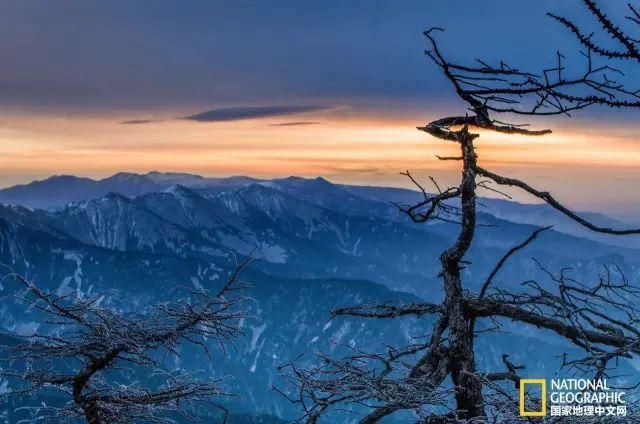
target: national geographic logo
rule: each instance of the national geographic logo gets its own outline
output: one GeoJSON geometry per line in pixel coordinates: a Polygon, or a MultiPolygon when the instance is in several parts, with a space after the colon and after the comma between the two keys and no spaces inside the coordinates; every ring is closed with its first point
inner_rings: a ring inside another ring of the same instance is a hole
{"type": "Polygon", "coordinates": [[[626,417],[627,411],[625,392],[609,388],[606,379],[599,380],[577,379],[555,379],[550,381],[550,393],[547,395],[547,379],[521,379],[519,393],[519,415],[525,417],[545,417],[549,411],[550,416],[626,417]],[[539,409],[527,409],[527,399],[530,392],[537,392],[539,389],[540,405],[539,409]],[[547,410],[547,399],[548,399],[551,407],[547,410]]]}
{"type": "Polygon", "coordinates": [[[546,409],[547,411],[546,402],[547,398],[546,393],[546,379],[520,379],[519,406],[519,410],[520,416],[527,417],[535,417],[546,416],[546,409]],[[525,402],[527,390],[527,385],[539,385],[541,392],[541,409],[538,411],[527,411],[526,408],[525,402]]]}

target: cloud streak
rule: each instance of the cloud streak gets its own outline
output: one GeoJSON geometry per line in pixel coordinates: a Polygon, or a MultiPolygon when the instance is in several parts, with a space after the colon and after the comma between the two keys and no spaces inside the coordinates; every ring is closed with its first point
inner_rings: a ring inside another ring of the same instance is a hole
{"type": "Polygon", "coordinates": [[[292,115],[329,109],[331,107],[319,105],[271,105],[269,106],[245,106],[221,108],[211,110],[182,118],[189,120],[200,122],[222,122],[273,117],[280,116],[292,115]]]}
{"type": "MultiPolygon", "coordinates": [[[[177,117],[172,119],[181,120],[187,120],[199,122],[225,122],[274,117],[281,116],[294,115],[331,109],[334,107],[323,105],[271,105],[269,106],[241,106],[235,107],[219,108],[184,117],[177,117]]],[[[162,119],[136,119],[122,121],[119,123],[127,125],[140,125],[167,121],[162,119]]],[[[294,126],[317,125],[322,123],[315,121],[294,121],[290,122],[286,122],[270,124],[270,126],[294,126]]]]}
{"type": "Polygon", "coordinates": [[[322,122],[312,121],[295,121],[293,122],[286,122],[270,124],[270,126],[282,127],[295,126],[319,125],[323,123],[322,122]]]}
{"type": "Polygon", "coordinates": [[[129,120],[120,122],[123,124],[132,125],[146,124],[155,122],[159,122],[154,120],[148,119],[140,119],[138,120],[129,120]]]}

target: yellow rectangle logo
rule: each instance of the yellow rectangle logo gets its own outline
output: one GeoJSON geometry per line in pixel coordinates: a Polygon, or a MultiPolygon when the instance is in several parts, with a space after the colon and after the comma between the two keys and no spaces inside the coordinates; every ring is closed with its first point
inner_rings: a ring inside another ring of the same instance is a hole
{"type": "Polygon", "coordinates": [[[519,400],[519,410],[520,416],[529,417],[538,417],[546,415],[546,379],[520,379],[519,400]],[[527,411],[525,407],[525,401],[526,385],[532,385],[535,384],[540,385],[541,389],[541,411],[527,411]]]}

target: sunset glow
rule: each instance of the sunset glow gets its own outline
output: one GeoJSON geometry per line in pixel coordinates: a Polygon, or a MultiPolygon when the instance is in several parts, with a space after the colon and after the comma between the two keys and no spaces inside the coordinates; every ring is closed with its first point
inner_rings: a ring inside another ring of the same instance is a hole
{"type": "MultiPolygon", "coordinates": [[[[211,176],[246,175],[265,178],[291,175],[312,176],[322,175],[339,182],[408,186],[408,182],[397,173],[408,168],[420,176],[435,175],[445,183],[453,181],[456,164],[437,160],[436,155],[456,156],[456,146],[444,144],[415,129],[421,122],[418,111],[408,113],[413,119],[387,119],[376,116],[341,116],[338,111],[329,113],[226,122],[204,123],[170,118],[175,112],[150,123],[134,125],[121,123],[125,117],[112,114],[105,116],[56,116],[52,114],[15,114],[5,118],[0,130],[2,185],[6,186],[56,174],[74,174],[92,177],[104,177],[119,171],[145,172],[156,170],[198,173],[211,176]]],[[[531,137],[482,133],[477,149],[480,159],[486,167],[529,179],[541,185],[553,178],[556,193],[568,196],[577,206],[602,207],[615,200],[608,197],[606,189],[594,199],[592,190],[602,184],[602,179],[618,181],[624,186],[640,176],[640,145],[633,140],[636,127],[621,124],[613,134],[577,125],[556,129],[553,134],[542,137],[531,137]]],[[[629,203],[640,201],[640,193],[633,191],[629,203]]]]}

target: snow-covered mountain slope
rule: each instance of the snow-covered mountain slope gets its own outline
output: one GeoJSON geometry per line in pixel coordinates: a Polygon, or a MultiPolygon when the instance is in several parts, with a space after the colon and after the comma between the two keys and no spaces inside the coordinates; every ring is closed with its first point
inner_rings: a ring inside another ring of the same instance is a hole
{"type": "Polygon", "coordinates": [[[84,243],[121,251],[130,250],[139,250],[160,251],[169,249],[175,245],[185,243],[188,237],[184,229],[164,220],[156,214],[139,207],[128,198],[111,192],[103,198],[82,202],[74,203],[63,209],[50,214],[51,223],[72,237],[84,243]]]}
{"type": "MultiPolygon", "coordinates": [[[[246,293],[254,299],[247,304],[251,316],[243,322],[244,335],[225,356],[215,349],[213,360],[196,349],[184,348],[176,365],[185,369],[204,371],[211,375],[229,375],[228,388],[242,395],[226,404],[236,413],[267,414],[276,415],[290,420],[296,416],[296,407],[271,390],[272,386],[286,384],[279,378],[277,367],[306,352],[302,363],[312,360],[313,352],[320,350],[339,356],[349,347],[373,351],[384,349],[383,343],[400,346],[428,333],[431,326],[431,319],[377,320],[346,318],[330,320],[330,309],[343,306],[390,302],[410,302],[419,300],[413,295],[392,291],[380,284],[368,281],[342,278],[310,279],[295,277],[272,276],[252,267],[242,276],[254,286],[246,293]]],[[[142,312],[147,304],[185,296],[189,287],[214,289],[220,285],[230,270],[231,263],[222,258],[217,262],[200,257],[104,248],[82,243],[69,237],[58,237],[45,230],[31,228],[23,223],[0,219],[0,262],[36,282],[39,286],[65,294],[82,297],[97,293],[104,294],[103,303],[124,310],[142,312]]],[[[482,338],[478,343],[477,356],[482,368],[488,370],[501,369],[499,358],[507,352],[513,360],[527,365],[527,371],[533,375],[550,375],[559,364],[552,359],[572,348],[547,334],[542,337],[535,329],[519,328],[512,334],[497,334],[482,338]]],[[[3,330],[26,335],[42,322],[34,309],[27,309],[11,296],[17,288],[7,279],[0,289],[4,300],[0,312],[3,330]]],[[[282,197],[268,207],[261,187],[261,203],[269,212],[289,210],[282,197]]],[[[525,277],[505,269],[495,283],[521,282],[525,277]]],[[[578,262],[578,273],[588,275],[597,271],[596,261],[578,262]]],[[[479,276],[474,262],[465,272],[466,282],[479,276]]],[[[431,300],[436,297],[439,286],[433,284],[424,295],[431,300]]],[[[527,258],[518,258],[517,262],[525,263],[527,258]]]]}
{"type": "MultiPolygon", "coordinates": [[[[479,204],[479,211],[503,220],[516,223],[543,226],[553,225],[555,230],[567,234],[619,247],[640,249],[640,235],[632,235],[624,237],[593,232],[560,213],[547,204],[529,204],[508,200],[492,198],[481,198],[479,204]]],[[[421,194],[414,191],[400,188],[367,186],[339,185],[346,191],[353,195],[360,196],[367,199],[385,203],[412,204],[421,198],[421,194]]],[[[634,225],[614,219],[599,213],[578,211],[579,215],[597,225],[603,227],[624,229],[634,227],[634,225]]]]}
{"type": "MultiPolygon", "coordinates": [[[[243,396],[229,405],[234,411],[271,414],[291,419],[296,408],[269,389],[279,383],[276,367],[304,352],[319,349],[340,354],[337,344],[375,350],[385,341],[397,345],[409,342],[411,336],[424,336],[430,329],[429,320],[328,320],[330,310],[334,307],[390,301],[437,300],[442,297],[438,256],[452,242],[458,227],[450,222],[418,227],[397,216],[394,207],[376,198],[367,198],[324,180],[285,179],[266,182],[241,180],[240,186],[213,189],[201,186],[189,188],[175,183],[189,181],[191,177],[179,175],[157,176],[147,177],[164,188],[130,197],[111,193],[98,198],[75,202],[52,211],[31,210],[16,206],[0,207],[0,262],[46,287],[70,295],[104,294],[103,302],[125,310],[143,311],[146,304],[180,296],[188,286],[214,288],[223,281],[236,259],[253,251],[256,260],[245,277],[252,283],[251,318],[243,323],[246,335],[229,357],[218,356],[212,361],[193,349],[183,352],[179,365],[189,369],[204,369],[212,375],[234,375],[229,384],[243,396]]],[[[551,271],[570,266],[577,280],[596,279],[604,264],[617,263],[631,281],[640,280],[640,251],[616,247],[550,230],[510,261],[495,278],[495,284],[515,288],[528,279],[549,285],[549,280],[530,258],[534,257],[551,271]]],[[[504,220],[484,212],[463,275],[466,290],[475,291],[507,249],[527,237],[535,227],[504,220]]],[[[503,352],[528,365],[527,371],[547,376],[554,365],[548,360],[568,347],[552,337],[541,338],[535,329],[517,329],[517,334],[507,336],[495,335],[478,343],[478,358],[483,367],[490,371],[502,367],[496,360],[503,352]],[[513,348],[519,343],[533,346],[525,350],[513,348]]],[[[0,320],[5,331],[24,334],[39,324],[38,317],[18,303],[11,303],[11,284],[6,280],[0,288],[1,298],[10,300],[0,306],[0,320]]]]}
{"type": "Polygon", "coordinates": [[[213,258],[220,256],[229,257],[234,253],[241,255],[251,254],[259,260],[257,265],[277,275],[316,278],[371,278],[393,286],[396,281],[401,282],[397,288],[409,289],[436,273],[437,259],[426,256],[447,239],[438,234],[420,234],[409,227],[375,218],[349,216],[305,202],[268,187],[255,184],[240,189],[215,195],[202,196],[182,186],[174,186],[162,192],[146,194],[132,199],[113,194],[94,200],[73,203],[54,212],[27,212],[41,215],[48,226],[71,238],[86,244],[123,251],[133,251],[213,258]],[[422,260],[423,266],[419,268],[411,265],[422,260]],[[409,268],[420,269],[415,273],[408,272],[409,268]]]}
{"type": "MultiPolygon", "coordinates": [[[[285,277],[324,278],[363,278],[382,283],[394,289],[407,291],[423,296],[436,284],[439,267],[438,256],[456,235],[456,224],[444,223],[421,226],[409,222],[390,204],[359,197],[322,179],[288,179],[260,182],[216,193],[173,185],[161,191],[130,198],[112,193],[98,199],[73,203],[52,212],[32,211],[17,207],[8,207],[0,210],[10,220],[19,219],[31,227],[65,235],[83,243],[116,250],[171,254],[213,259],[253,254],[258,260],[256,266],[268,273],[285,277]]],[[[630,264],[640,264],[640,251],[611,246],[549,230],[528,251],[540,260],[572,266],[617,255],[630,264]]],[[[481,212],[477,237],[469,255],[477,275],[487,274],[497,259],[511,246],[526,238],[534,227],[500,219],[481,212]]],[[[528,256],[526,262],[515,262],[513,271],[533,279],[539,274],[528,256]]]]}
{"type": "MultiPolygon", "coordinates": [[[[293,358],[292,352],[301,353],[310,346],[330,352],[339,349],[335,342],[355,347],[381,346],[380,334],[388,334],[388,342],[400,344],[409,342],[411,336],[419,331],[418,320],[371,322],[348,319],[329,322],[331,308],[341,305],[391,301],[413,301],[416,297],[391,291],[378,284],[364,281],[332,279],[319,280],[273,277],[250,268],[242,276],[254,286],[246,292],[253,299],[247,302],[250,317],[243,322],[244,336],[226,356],[213,346],[214,362],[196,348],[183,348],[177,366],[218,375],[231,375],[228,385],[230,390],[236,391],[243,397],[230,403],[236,412],[265,413],[292,417],[296,408],[271,390],[272,384],[280,384],[277,366],[293,358]]],[[[188,287],[215,289],[221,285],[230,271],[229,264],[218,264],[198,258],[118,251],[85,245],[72,240],[56,238],[49,233],[30,229],[19,224],[10,224],[0,218],[0,261],[44,288],[68,295],[83,297],[96,293],[103,293],[102,303],[123,310],[142,312],[147,304],[188,296],[188,287]]],[[[0,288],[4,299],[0,313],[3,330],[19,334],[26,334],[42,324],[37,309],[26,309],[18,300],[10,297],[20,288],[7,279],[0,288]]]]}
{"type": "MultiPolygon", "coordinates": [[[[234,190],[257,183],[279,190],[296,198],[349,215],[360,216],[366,210],[370,215],[390,220],[406,221],[390,203],[411,204],[420,199],[421,194],[413,190],[386,187],[342,185],[334,184],[320,177],[311,179],[296,177],[268,180],[262,180],[241,176],[222,178],[209,178],[187,173],[165,173],[154,171],[146,174],[139,174],[122,172],[100,180],[70,176],[55,176],[39,181],[0,190],[0,203],[18,205],[33,208],[53,209],[63,207],[68,203],[99,198],[111,192],[128,197],[163,191],[174,185],[180,185],[207,195],[215,195],[228,190],[234,190]]],[[[640,248],[640,236],[619,237],[592,232],[559,213],[547,205],[525,204],[507,200],[486,198],[481,200],[481,210],[498,218],[517,223],[536,225],[553,225],[557,231],[620,247],[640,248]]],[[[630,225],[597,213],[581,212],[583,216],[598,225],[606,227],[623,228],[630,225]]]]}
{"type": "MultiPolygon", "coordinates": [[[[431,322],[429,318],[410,318],[402,320],[330,319],[329,310],[342,306],[390,302],[410,302],[418,300],[415,296],[392,291],[379,284],[364,280],[287,278],[271,276],[252,268],[242,276],[254,286],[246,292],[254,299],[247,304],[251,316],[243,322],[244,335],[226,355],[213,348],[213,360],[197,349],[183,348],[176,366],[213,375],[228,375],[228,389],[240,394],[241,398],[229,400],[228,407],[236,413],[269,414],[292,420],[299,410],[271,389],[274,384],[283,387],[285,383],[279,376],[277,367],[306,352],[301,364],[311,360],[316,349],[339,356],[348,348],[380,350],[385,348],[383,342],[399,347],[429,333],[431,322]]],[[[97,293],[104,294],[102,302],[122,310],[140,312],[151,303],[187,296],[187,287],[216,289],[230,271],[230,263],[216,263],[201,258],[108,249],[84,244],[74,240],[56,237],[49,233],[0,219],[0,261],[44,287],[65,294],[82,297],[97,293]]],[[[510,354],[513,360],[527,365],[527,371],[536,375],[548,375],[558,364],[551,360],[569,349],[566,344],[548,337],[543,338],[533,329],[520,328],[511,335],[498,334],[478,341],[478,359],[484,370],[501,369],[500,356],[504,353],[510,354]]],[[[1,289],[4,301],[0,310],[0,320],[4,331],[26,334],[42,324],[36,310],[27,309],[10,295],[17,289],[10,280],[4,280],[1,289]]]]}
{"type": "MultiPolygon", "coordinates": [[[[332,183],[321,177],[311,179],[296,177],[268,180],[263,180],[242,176],[235,176],[223,178],[209,178],[187,173],[159,172],[153,171],[146,174],[141,174],[122,172],[100,180],[67,175],[56,176],[26,184],[0,189],[0,203],[21,205],[32,208],[52,208],[64,206],[69,202],[99,198],[111,192],[130,197],[152,192],[162,191],[174,185],[181,185],[188,188],[210,194],[226,190],[233,190],[256,183],[260,183],[280,190],[295,197],[327,208],[340,210],[344,213],[352,212],[357,215],[365,208],[382,209],[376,215],[395,212],[395,208],[389,207],[391,202],[402,204],[411,204],[420,198],[421,194],[413,190],[389,187],[343,185],[332,183]]],[[[482,203],[492,215],[514,222],[547,225],[555,223],[562,231],[572,234],[580,228],[575,228],[549,207],[542,205],[525,204],[501,199],[483,199],[482,203]]],[[[602,226],[617,226],[625,224],[600,214],[585,212],[585,216],[602,226]]]]}

